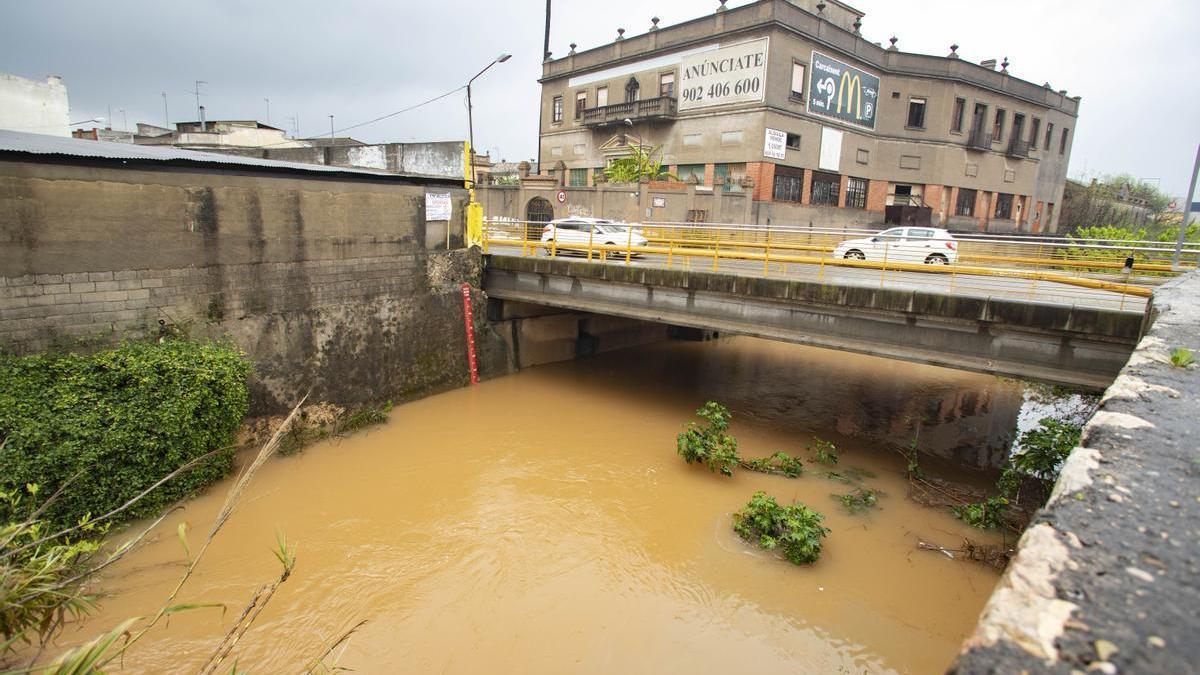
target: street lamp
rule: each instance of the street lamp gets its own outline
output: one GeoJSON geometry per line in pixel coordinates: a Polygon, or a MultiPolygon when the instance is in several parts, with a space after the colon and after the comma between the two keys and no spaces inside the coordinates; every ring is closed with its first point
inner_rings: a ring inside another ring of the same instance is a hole
{"type": "Polygon", "coordinates": [[[482,235],[483,221],[482,206],[475,201],[475,175],[473,129],[473,111],[471,95],[472,83],[494,65],[505,62],[511,58],[511,54],[502,53],[468,81],[467,90],[469,137],[467,150],[469,175],[466,182],[469,193],[469,202],[467,208],[467,226],[464,238],[467,247],[477,242],[482,243],[482,235]]]}
{"type": "MultiPolygon", "coordinates": [[[[494,65],[505,62],[511,58],[511,54],[506,53],[502,53],[478,73],[468,81],[467,88],[468,111],[469,127],[469,162],[471,175],[469,177],[470,187],[473,191],[475,180],[473,129],[473,112],[471,94],[472,83],[494,65]]],[[[474,201],[472,192],[472,202],[474,201]]]]}

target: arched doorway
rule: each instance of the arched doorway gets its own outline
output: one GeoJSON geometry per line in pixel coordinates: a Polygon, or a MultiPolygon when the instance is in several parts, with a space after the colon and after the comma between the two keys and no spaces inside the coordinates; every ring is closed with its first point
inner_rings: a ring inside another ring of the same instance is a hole
{"type": "Polygon", "coordinates": [[[546,199],[541,197],[534,197],[527,202],[526,213],[526,239],[535,241],[540,240],[542,232],[542,224],[550,222],[554,217],[553,205],[546,199]]]}

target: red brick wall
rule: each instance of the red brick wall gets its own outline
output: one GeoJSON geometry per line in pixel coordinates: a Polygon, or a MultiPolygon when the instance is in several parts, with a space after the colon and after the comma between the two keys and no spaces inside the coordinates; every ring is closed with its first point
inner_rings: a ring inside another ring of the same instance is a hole
{"type": "Polygon", "coordinates": [[[803,179],[801,195],[801,204],[808,205],[811,203],[811,190],[812,170],[807,168],[803,170],[803,179]]]}
{"type": "Polygon", "coordinates": [[[773,201],[773,188],[775,169],[775,164],[768,162],[747,163],[747,175],[755,182],[752,194],[752,199],[758,201],[773,201]]]}
{"type": "Polygon", "coordinates": [[[980,231],[986,231],[987,223],[990,218],[991,214],[984,211],[994,207],[994,205],[988,203],[988,197],[989,193],[983,190],[978,190],[977,192],[975,212],[977,215],[980,231]]]}
{"type": "Polygon", "coordinates": [[[943,186],[939,185],[930,185],[928,184],[924,186],[924,192],[923,199],[926,204],[932,208],[933,214],[932,220],[935,225],[940,223],[944,214],[941,214],[941,201],[943,186]]]}
{"type": "Polygon", "coordinates": [[[713,185],[715,174],[715,169],[713,163],[705,163],[704,185],[711,186],[713,185]]]}
{"type": "Polygon", "coordinates": [[[846,199],[849,176],[843,174],[840,179],[838,202],[838,208],[846,208],[846,199]]]}
{"type": "Polygon", "coordinates": [[[1042,228],[1042,217],[1044,213],[1044,202],[1039,200],[1036,204],[1035,214],[1031,214],[1032,221],[1031,222],[1031,231],[1034,233],[1039,233],[1042,228]]]}
{"type": "Polygon", "coordinates": [[[885,211],[886,201],[888,190],[888,182],[880,180],[870,180],[868,186],[868,191],[866,203],[866,210],[881,213],[885,211]]]}

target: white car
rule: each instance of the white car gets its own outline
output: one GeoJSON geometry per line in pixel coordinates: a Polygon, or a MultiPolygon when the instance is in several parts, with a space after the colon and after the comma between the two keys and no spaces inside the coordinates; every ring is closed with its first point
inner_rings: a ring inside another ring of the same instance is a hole
{"type": "MultiPolygon", "coordinates": [[[[541,242],[548,252],[555,247],[556,241],[558,253],[575,253],[586,254],[586,248],[590,242],[593,246],[603,245],[625,247],[631,245],[636,248],[648,245],[648,240],[634,225],[619,223],[607,219],[586,217],[570,217],[551,221],[543,227],[541,242]]],[[[615,253],[610,250],[609,254],[615,253]]]]}
{"type": "Polygon", "coordinates": [[[923,227],[897,227],[879,233],[871,237],[844,241],[837,245],[833,254],[836,258],[882,262],[918,263],[945,265],[955,263],[958,257],[957,242],[947,230],[923,227]]]}

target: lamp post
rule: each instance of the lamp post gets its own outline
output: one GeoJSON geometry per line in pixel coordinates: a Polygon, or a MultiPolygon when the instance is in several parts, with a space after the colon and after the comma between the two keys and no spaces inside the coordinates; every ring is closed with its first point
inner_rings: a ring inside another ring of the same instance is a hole
{"type": "Polygon", "coordinates": [[[473,131],[473,110],[471,94],[473,82],[494,65],[505,62],[511,58],[511,53],[502,53],[468,81],[467,90],[469,136],[467,147],[468,172],[466,186],[469,191],[469,198],[466,237],[468,246],[482,239],[482,206],[475,201],[475,173],[473,131]]]}

